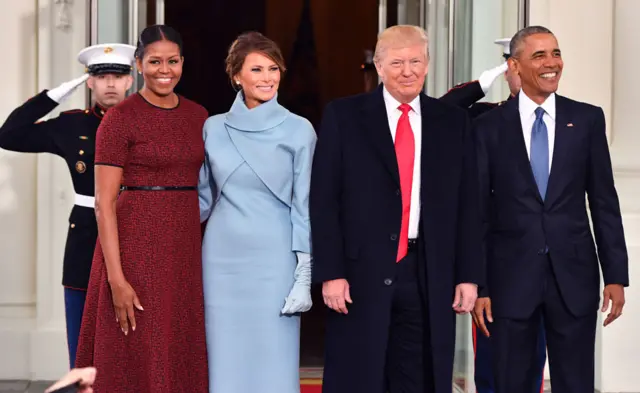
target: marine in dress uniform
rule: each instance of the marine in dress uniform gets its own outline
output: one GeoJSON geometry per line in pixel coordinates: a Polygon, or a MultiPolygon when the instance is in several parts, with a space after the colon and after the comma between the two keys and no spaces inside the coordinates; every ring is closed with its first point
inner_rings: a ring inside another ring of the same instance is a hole
{"type": "MultiPolygon", "coordinates": [[[[472,322],[473,343],[475,358],[475,369],[474,376],[477,393],[495,393],[495,386],[492,367],[492,355],[490,338],[485,336],[479,328],[472,322]]],[[[505,66],[504,73],[511,92],[507,100],[496,103],[488,102],[475,102],[468,105],[468,113],[472,119],[477,117],[503,104],[517,95],[520,90],[520,82],[518,77],[509,73],[505,66]]],[[[539,366],[537,383],[530,392],[523,393],[542,393],[544,389],[543,379],[544,369],[546,361],[546,344],[543,325],[541,324],[538,339],[538,361],[537,365],[539,366]]],[[[462,95],[467,91],[466,95],[468,99],[473,98],[474,89],[477,97],[480,86],[475,87],[471,81],[470,83],[458,88],[458,92],[453,94],[462,95]]],[[[503,59],[508,60],[510,56],[510,38],[504,38],[494,41],[494,43],[503,46],[503,59]]],[[[488,327],[489,331],[491,327],[489,323],[488,327]]],[[[481,291],[479,298],[483,295],[481,291]]]]}
{"type": "Polygon", "coordinates": [[[26,153],[52,153],[65,159],[71,175],[75,193],[75,203],[70,215],[63,265],[63,279],[67,336],[70,364],[73,367],[92,259],[98,234],[94,208],[94,146],[96,132],[106,110],[122,100],[131,84],[131,72],[134,59],[135,47],[121,44],[106,44],[87,47],[78,54],[78,60],[87,68],[84,75],[50,90],[45,89],[12,112],[0,129],[0,149],[26,153]],[[59,116],[46,121],[39,121],[70,96],[86,80],[97,103],[89,109],[78,109],[61,112],[59,116]],[[109,82],[124,76],[130,81],[109,82]]]}

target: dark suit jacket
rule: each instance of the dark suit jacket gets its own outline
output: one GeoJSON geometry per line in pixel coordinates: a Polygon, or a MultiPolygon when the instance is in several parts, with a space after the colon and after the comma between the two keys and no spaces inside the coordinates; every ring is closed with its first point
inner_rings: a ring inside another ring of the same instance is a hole
{"type": "MultiPolygon", "coordinates": [[[[348,279],[353,301],[346,316],[331,311],[327,320],[327,330],[324,386],[327,392],[353,392],[381,393],[396,266],[396,258],[401,221],[401,198],[398,168],[381,86],[373,92],[334,101],[326,107],[314,156],[311,182],[310,209],[314,259],[313,280],[318,283],[339,278],[348,279]]],[[[431,334],[426,339],[435,363],[437,392],[450,392],[454,348],[455,316],[451,306],[456,284],[467,282],[484,285],[484,270],[481,264],[481,236],[477,197],[477,172],[474,143],[471,137],[469,121],[464,111],[421,94],[422,139],[420,236],[425,247],[420,254],[420,281],[425,286],[425,316],[430,323],[431,334]]]]}
{"type": "Polygon", "coordinates": [[[628,285],[628,260],[618,199],[615,187],[605,131],[605,119],[601,108],[556,95],[556,117],[555,144],[546,197],[543,203],[534,179],[524,141],[517,97],[475,120],[474,131],[477,139],[482,208],[486,232],[487,286],[482,294],[491,296],[494,317],[525,318],[532,313],[539,299],[547,256],[544,251],[546,245],[561,294],[570,311],[577,316],[596,311],[599,301],[599,279],[598,260],[587,213],[585,193],[587,194],[605,283],[628,285]]]}

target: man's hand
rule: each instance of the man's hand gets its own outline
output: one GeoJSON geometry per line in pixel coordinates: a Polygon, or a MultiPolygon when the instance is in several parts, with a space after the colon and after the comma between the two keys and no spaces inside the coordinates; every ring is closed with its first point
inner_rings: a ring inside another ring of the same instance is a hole
{"type": "Polygon", "coordinates": [[[601,312],[605,312],[609,309],[610,301],[612,305],[611,311],[604,322],[603,326],[607,326],[618,318],[622,313],[625,302],[624,289],[623,285],[617,284],[610,284],[605,286],[603,293],[603,302],[601,312]]]}
{"type": "Polygon", "coordinates": [[[345,303],[353,303],[350,296],[349,285],[346,279],[337,279],[324,282],[323,284],[322,291],[324,302],[328,307],[339,313],[349,314],[345,303]]]}
{"type": "Polygon", "coordinates": [[[461,314],[465,314],[469,312],[473,309],[475,302],[477,298],[477,285],[470,283],[461,283],[456,286],[455,293],[454,301],[452,306],[456,313],[461,314]]]}
{"type": "Polygon", "coordinates": [[[490,333],[485,323],[484,315],[486,312],[486,320],[491,323],[493,322],[491,307],[491,301],[489,297],[483,297],[477,299],[472,316],[474,321],[476,325],[482,332],[486,337],[490,337],[490,333]]]}

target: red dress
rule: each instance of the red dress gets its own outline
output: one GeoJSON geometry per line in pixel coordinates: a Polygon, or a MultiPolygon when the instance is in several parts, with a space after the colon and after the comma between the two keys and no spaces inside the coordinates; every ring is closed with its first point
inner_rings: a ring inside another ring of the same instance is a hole
{"type": "MultiPolygon", "coordinates": [[[[119,196],[116,207],[122,270],[138,296],[144,311],[135,310],[137,328],[126,336],[122,333],[116,318],[102,250],[98,239],[94,256],[77,352],[76,367],[95,366],[97,370],[95,393],[208,393],[208,381],[203,300],[201,249],[198,194],[196,190],[165,190],[161,191],[123,190],[119,196]]],[[[96,140],[95,163],[123,167],[123,186],[197,186],[200,167],[204,160],[203,125],[208,115],[203,107],[183,97],[175,109],[165,109],[153,106],[138,94],[134,94],[106,113],[97,132],[96,140]]]]}

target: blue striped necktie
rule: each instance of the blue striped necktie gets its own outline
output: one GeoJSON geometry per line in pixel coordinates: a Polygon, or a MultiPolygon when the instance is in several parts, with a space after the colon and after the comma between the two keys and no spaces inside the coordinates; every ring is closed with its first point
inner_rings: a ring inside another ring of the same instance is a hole
{"type": "Polygon", "coordinates": [[[530,150],[530,162],[534,177],[540,194],[543,200],[545,199],[547,189],[549,174],[549,150],[548,131],[546,125],[543,120],[543,116],[545,112],[543,108],[539,107],[535,110],[536,118],[532,128],[530,150]]]}

